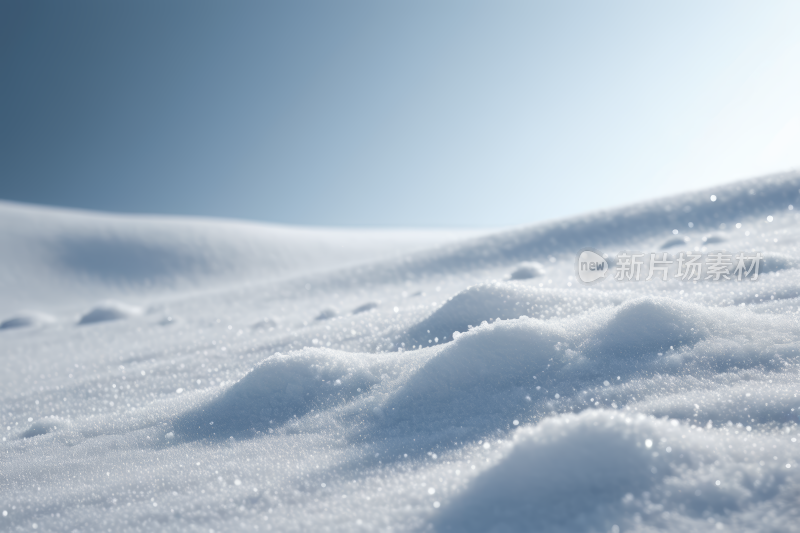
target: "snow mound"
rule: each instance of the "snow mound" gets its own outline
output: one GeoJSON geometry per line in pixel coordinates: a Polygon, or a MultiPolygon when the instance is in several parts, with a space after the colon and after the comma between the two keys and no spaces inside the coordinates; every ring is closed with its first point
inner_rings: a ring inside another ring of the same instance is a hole
{"type": "Polygon", "coordinates": [[[19,435],[19,438],[25,439],[53,432],[61,428],[62,430],[70,427],[72,422],[67,419],[56,417],[47,417],[34,421],[28,429],[19,435]]]}
{"type": "Polygon", "coordinates": [[[314,319],[318,321],[324,320],[328,320],[338,316],[338,310],[332,307],[327,307],[320,311],[318,315],[314,319]]]}
{"type": "Polygon", "coordinates": [[[358,314],[366,312],[376,308],[380,305],[375,302],[367,302],[353,309],[352,314],[358,314]]]}
{"type": "Polygon", "coordinates": [[[119,320],[137,316],[142,314],[142,309],[138,307],[132,306],[121,302],[113,301],[108,301],[94,307],[80,318],[78,324],[83,325],[101,322],[119,320]]]}
{"type": "MultiPolygon", "coordinates": [[[[610,405],[622,407],[665,387],[657,382],[668,379],[670,391],[683,392],[683,401],[660,406],[659,413],[675,416],[699,412],[687,391],[696,388],[693,379],[731,370],[750,369],[775,370],[800,364],[800,352],[793,343],[800,343],[800,327],[794,318],[757,315],[741,307],[717,309],[660,297],[648,296],[627,301],[618,306],[601,308],[561,319],[540,320],[526,317],[483,324],[457,336],[455,340],[436,348],[420,360],[420,366],[387,402],[394,420],[425,424],[445,420],[482,425],[493,418],[537,417],[556,409],[582,409],[588,406],[610,405]],[[604,390],[602,404],[584,392],[599,385],[604,390]]],[[[770,408],[762,421],[785,420],[785,412],[770,408]]],[[[735,409],[715,410],[715,417],[736,418],[735,409]]],[[[787,393],[786,385],[776,383],[771,388],[773,395],[787,393]]]]}
{"type": "Polygon", "coordinates": [[[529,285],[510,282],[498,282],[470,287],[460,292],[446,302],[429,317],[408,330],[409,344],[431,345],[437,336],[440,342],[452,340],[454,332],[466,332],[472,327],[477,327],[484,321],[488,322],[498,319],[504,320],[526,316],[543,319],[569,316],[599,307],[609,306],[622,302],[625,296],[608,292],[588,291],[579,296],[568,290],[533,287],[529,285]]]}
{"type": "Polygon", "coordinates": [[[702,241],[705,245],[718,244],[728,241],[728,235],[721,233],[715,233],[702,237],[702,241]]]}
{"type": "Polygon", "coordinates": [[[666,250],[678,246],[683,246],[691,240],[687,237],[674,237],[665,241],[660,247],[661,250],[666,250]]]}
{"type": "Polygon", "coordinates": [[[800,495],[800,474],[785,464],[796,465],[800,454],[788,437],[766,451],[763,445],[774,441],[765,435],[746,431],[741,426],[725,425],[720,428],[690,428],[671,420],[601,410],[548,418],[536,426],[520,429],[503,449],[497,463],[475,479],[471,487],[458,496],[435,521],[438,531],[551,531],[555,532],[648,530],[655,531],[762,530],[762,520],[769,519],[777,529],[796,530],[792,499],[800,495]],[[777,498],[777,505],[764,508],[763,502],[777,498]],[[777,452],[782,461],[772,459],[777,452]]]}
{"type": "Polygon", "coordinates": [[[0,330],[7,329],[34,327],[52,323],[56,320],[52,316],[42,313],[24,313],[4,320],[0,325],[0,330]]]}
{"type": "Polygon", "coordinates": [[[413,406],[420,411],[434,408],[435,403],[447,403],[463,401],[475,390],[479,388],[487,392],[529,384],[554,355],[558,355],[555,346],[571,338],[570,333],[561,325],[534,319],[521,319],[517,320],[498,321],[475,328],[444,346],[417,372],[413,375],[406,386],[398,393],[399,403],[403,404],[401,414],[413,406]]]}
{"type": "Polygon", "coordinates": [[[268,431],[300,417],[312,410],[323,411],[337,404],[350,401],[359,395],[365,394],[375,385],[381,382],[381,375],[387,370],[379,357],[371,354],[353,354],[321,348],[308,348],[291,354],[277,354],[263,361],[237,382],[209,403],[178,418],[174,424],[179,435],[184,438],[193,438],[217,436],[224,438],[234,435],[250,434],[254,431],[268,431]]]}
{"type": "Polygon", "coordinates": [[[591,351],[597,350],[610,357],[621,358],[641,358],[655,355],[659,352],[674,350],[684,345],[693,345],[709,335],[709,330],[717,323],[707,310],[697,305],[664,298],[646,297],[625,302],[617,308],[610,319],[595,331],[585,345],[591,351]]]}
{"type": "Polygon", "coordinates": [[[522,280],[535,278],[544,276],[546,272],[543,266],[537,262],[526,262],[519,265],[510,275],[510,280],[522,280]]]}
{"type": "Polygon", "coordinates": [[[765,273],[776,272],[782,270],[800,268],[800,260],[785,254],[777,252],[764,252],[759,267],[759,273],[765,273]]]}

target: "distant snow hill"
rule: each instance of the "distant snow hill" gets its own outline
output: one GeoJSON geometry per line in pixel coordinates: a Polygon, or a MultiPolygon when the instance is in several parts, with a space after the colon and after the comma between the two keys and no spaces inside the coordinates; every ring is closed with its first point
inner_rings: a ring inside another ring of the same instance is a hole
{"type": "Polygon", "coordinates": [[[320,272],[398,256],[476,235],[481,232],[468,230],[382,229],[336,229],[292,226],[214,219],[166,216],[122,215],[29,205],[0,200],[0,248],[2,255],[0,266],[0,314],[15,310],[21,305],[54,307],[69,302],[73,303],[127,295],[235,285],[250,281],[268,281],[320,272]]]}
{"type": "Polygon", "coordinates": [[[800,204],[800,174],[791,172],[725,185],[702,193],[694,192],[556,221],[505,231],[401,229],[351,229],[290,226],[218,219],[144,215],[123,215],[29,205],[0,200],[0,295],[0,315],[23,312],[27,309],[74,310],[106,299],[138,300],[149,295],[164,296],[325,274],[324,280],[340,285],[393,282],[446,273],[477,272],[508,265],[523,265],[531,257],[563,258],[583,246],[603,246],[645,241],[652,250],[668,250],[684,243],[685,232],[705,231],[708,243],[724,244],[725,226],[741,215],[754,216],[787,209],[786,204],[800,204]],[[673,238],[663,237],[679,227],[682,234],[673,238]],[[716,201],[708,201],[713,191],[716,201]]]}

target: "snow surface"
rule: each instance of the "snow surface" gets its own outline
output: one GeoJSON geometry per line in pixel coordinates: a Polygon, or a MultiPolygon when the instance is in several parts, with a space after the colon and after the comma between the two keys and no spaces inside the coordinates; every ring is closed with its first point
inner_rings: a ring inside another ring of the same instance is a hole
{"type": "Polygon", "coordinates": [[[0,469],[0,531],[550,531],[563,532],[680,531],[800,531],[800,232],[794,204],[800,206],[800,174],[784,174],[567,220],[459,240],[457,233],[314,230],[206,220],[102,215],[0,203],[0,292],[0,359],[2,363],[0,469]],[[622,250],[762,252],[765,258],[758,281],[604,281],[588,287],[575,281],[574,259],[585,245],[614,255],[622,250]]]}
{"type": "Polygon", "coordinates": [[[60,311],[110,298],[150,301],[153,297],[241,285],[245,282],[283,279],[392,257],[437,246],[486,232],[458,230],[371,230],[307,228],[229,221],[160,216],[119,215],[43,207],[0,201],[0,248],[3,252],[3,263],[0,267],[0,313],[16,313],[19,306],[46,306],[60,311]]]}

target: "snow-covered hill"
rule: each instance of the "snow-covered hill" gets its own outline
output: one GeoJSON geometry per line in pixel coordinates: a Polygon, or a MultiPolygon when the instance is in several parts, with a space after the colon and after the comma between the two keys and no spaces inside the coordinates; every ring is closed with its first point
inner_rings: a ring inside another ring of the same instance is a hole
{"type": "Polygon", "coordinates": [[[0,201],[0,248],[5,259],[0,269],[0,314],[13,312],[21,305],[70,309],[98,298],[117,297],[139,300],[150,296],[241,285],[247,282],[274,281],[399,256],[482,233],[477,231],[453,230],[394,230],[306,228],[209,219],[156,216],[119,215],[36,206],[0,201]]]}
{"type": "Polygon", "coordinates": [[[89,531],[256,531],[800,531],[800,233],[795,205],[800,206],[800,174],[784,174],[567,220],[487,235],[310,230],[205,220],[98,215],[0,203],[0,292],[0,361],[4,377],[0,393],[0,530],[89,531]],[[675,260],[681,252],[761,254],[759,279],[684,281],[671,265],[667,280],[616,281],[613,274],[589,287],[576,280],[575,257],[584,246],[606,253],[613,270],[620,251],[666,254],[675,260]]]}

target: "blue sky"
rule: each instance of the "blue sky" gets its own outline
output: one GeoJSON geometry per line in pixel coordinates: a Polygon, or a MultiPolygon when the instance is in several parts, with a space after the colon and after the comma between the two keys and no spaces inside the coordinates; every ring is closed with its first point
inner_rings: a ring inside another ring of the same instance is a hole
{"type": "Polygon", "coordinates": [[[4,0],[0,8],[0,199],[112,211],[216,216],[305,225],[375,226],[500,227],[543,221],[800,166],[800,2],[588,2],[352,1],[238,2],[169,0],[38,2],[4,0]]]}

